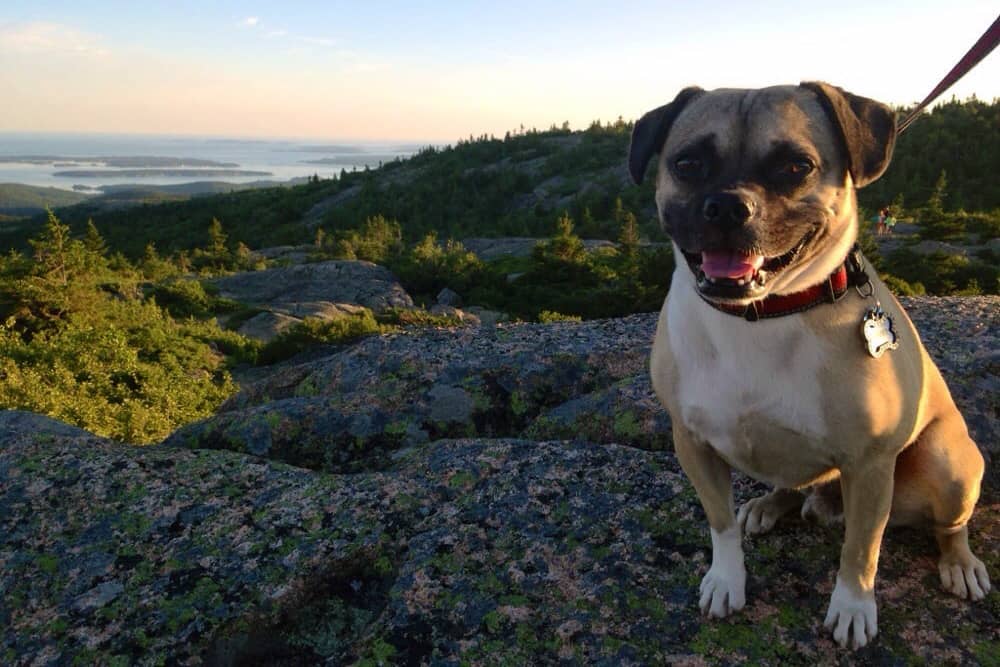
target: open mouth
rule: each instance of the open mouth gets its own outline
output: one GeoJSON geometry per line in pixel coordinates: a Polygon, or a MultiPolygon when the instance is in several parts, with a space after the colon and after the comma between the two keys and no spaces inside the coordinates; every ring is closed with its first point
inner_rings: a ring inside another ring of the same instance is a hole
{"type": "Polygon", "coordinates": [[[704,251],[700,253],[682,251],[696,279],[698,291],[707,298],[718,301],[743,301],[759,299],[767,293],[766,285],[791,264],[815,233],[811,231],[790,250],[780,256],[772,257],[741,250],[726,250],[704,251]]]}

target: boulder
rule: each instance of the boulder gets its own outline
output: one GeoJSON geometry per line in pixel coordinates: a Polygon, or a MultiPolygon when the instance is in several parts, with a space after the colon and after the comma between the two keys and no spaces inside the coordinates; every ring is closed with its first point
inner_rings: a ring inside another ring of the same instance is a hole
{"type": "Polygon", "coordinates": [[[273,340],[283,332],[301,323],[302,319],[279,313],[265,311],[255,315],[242,324],[237,331],[245,336],[266,342],[273,340]]]}
{"type": "Polygon", "coordinates": [[[469,306],[464,309],[465,314],[471,315],[478,318],[481,326],[488,328],[493,328],[502,322],[507,322],[511,319],[508,314],[477,306],[469,306]]]}
{"type": "Polygon", "coordinates": [[[445,306],[449,306],[459,308],[463,305],[463,302],[461,296],[451,289],[446,287],[439,292],[436,298],[437,303],[445,306]]]}
{"type": "Polygon", "coordinates": [[[291,316],[306,316],[316,309],[316,304],[352,304],[366,307],[378,313],[394,308],[413,308],[413,302],[392,273],[386,268],[364,261],[336,260],[240,273],[211,280],[221,296],[249,306],[291,316]]]}

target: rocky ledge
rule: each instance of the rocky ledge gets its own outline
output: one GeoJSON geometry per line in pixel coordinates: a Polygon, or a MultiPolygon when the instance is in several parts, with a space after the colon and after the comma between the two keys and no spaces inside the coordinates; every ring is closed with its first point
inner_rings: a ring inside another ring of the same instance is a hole
{"type": "MultiPolygon", "coordinates": [[[[741,614],[723,621],[706,621],[697,614],[697,586],[711,553],[703,515],[669,448],[670,424],[652,397],[644,372],[654,315],[617,320],[404,334],[368,339],[322,359],[285,367],[238,395],[214,418],[181,430],[162,445],[143,448],[114,443],[35,414],[0,412],[0,663],[5,664],[640,664],[909,664],[995,664],[1000,658],[1000,593],[972,605],[939,592],[933,540],[921,531],[889,530],[884,544],[879,578],[880,632],[874,644],[856,653],[837,649],[821,626],[838,561],[841,531],[790,519],[765,536],[746,540],[749,603],[741,614]]],[[[973,526],[973,547],[1000,581],[1000,494],[997,465],[1000,394],[1000,298],[910,299],[905,302],[990,463],[973,526]]],[[[761,491],[759,484],[737,479],[739,502],[761,491]]]]}
{"type": "MultiPolygon", "coordinates": [[[[393,308],[413,308],[413,301],[393,274],[387,268],[365,261],[332,260],[323,262],[307,263],[239,273],[210,280],[219,295],[260,312],[243,324],[239,331],[245,335],[267,341],[308,317],[330,320],[348,314],[358,313],[366,307],[378,314],[393,308]]],[[[264,255],[282,260],[296,257],[296,247],[270,248],[264,255]]]]}

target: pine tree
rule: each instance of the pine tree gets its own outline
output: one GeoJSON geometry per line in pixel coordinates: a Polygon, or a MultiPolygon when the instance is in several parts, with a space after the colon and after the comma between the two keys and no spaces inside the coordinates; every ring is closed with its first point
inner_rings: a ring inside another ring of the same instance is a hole
{"type": "Polygon", "coordinates": [[[635,215],[630,211],[625,211],[618,241],[622,252],[625,256],[631,259],[635,257],[638,253],[640,241],[637,219],[635,215]]]}
{"type": "Polygon", "coordinates": [[[612,216],[615,223],[619,225],[623,224],[625,217],[625,210],[622,201],[620,197],[616,197],[613,210],[612,216]]]}
{"type": "Polygon", "coordinates": [[[46,224],[40,237],[29,241],[33,249],[36,266],[36,274],[43,277],[56,286],[64,286],[68,284],[71,273],[70,260],[70,252],[71,240],[69,227],[61,223],[52,211],[48,210],[46,224]]]}
{"type": "Polygon", "coordinates": [[[928,212],[933,215],[941,215],[944,211],[944,203],[947,198],[947,187],[948,183],[946,171],[942,169],[934,186],[930,197],[927,203],[928,212]]]}
{"type": "Polygon", "coordinates": [[[960,216],[944,211],[944,202],[948,199],[947,189],[948,183],[946,173],[943,169],[936,182],[930,197],[927,203],[921,224],[920,234],[922,238],[945,241],[960,238],[964,233],[964,224],[960,216]]]}
{"type": "Polygon", "coordinates": [[[208,230],[209,242],[207,249],[210,254],[217,258],[223,258],[227,253],[226,242],[228,237],[223,231],[222,224],[217,218],[213,217],[208,230]]]}
{"type": "Polygon", "coordinates": [[[903,215],[905,210],[904,204],[905,202],[904,196],[902,192],[899,192],[893,200],[890,208],[892,215],[899,217],[903,215]]]}
{"type": "Polygon", "coordinates": [[[107,252],[107,246],[105,241],[97,229],[92,219],[88,219],[87,224],[87,228],[84,240],[84,245],[88,251],[104,257],[107,252]]]}

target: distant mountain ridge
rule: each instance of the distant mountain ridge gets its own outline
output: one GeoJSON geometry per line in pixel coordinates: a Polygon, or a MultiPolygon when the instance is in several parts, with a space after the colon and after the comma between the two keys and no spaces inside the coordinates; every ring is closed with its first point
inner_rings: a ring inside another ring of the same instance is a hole
{"type": "Polygon", "coordinates": [[[87,200],[94,195],[64,190],[59,188],[34,186],[15,183],[0,183],[0,214],[16,216],[35,215],[47,207],[54,208],[74,205],[87,200]]]}

